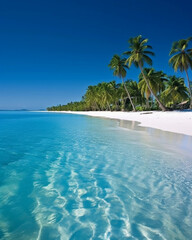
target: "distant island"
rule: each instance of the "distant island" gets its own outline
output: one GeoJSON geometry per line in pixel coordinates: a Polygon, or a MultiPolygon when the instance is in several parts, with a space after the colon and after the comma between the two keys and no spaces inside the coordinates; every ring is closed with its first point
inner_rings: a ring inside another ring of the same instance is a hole
{"type": "MultiPolygon", "coordinates": [[[[0,109],[0,111],[32,111],[34,110],[28,109],[0,109]]],[[[47,111],[44,109],[37,109],[34,111],[47,111]]]]}
{"type": "Polygon", "coordinates": [[[0,111],[31,111],[28,109],[0,109],[0,111]]]}

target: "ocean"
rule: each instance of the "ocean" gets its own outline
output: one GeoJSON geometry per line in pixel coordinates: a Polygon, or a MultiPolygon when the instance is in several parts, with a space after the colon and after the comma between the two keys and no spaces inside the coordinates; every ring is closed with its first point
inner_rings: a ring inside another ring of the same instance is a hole
{"type": "Polygon", "coordinates": [[[86,240],[90,239],[97,240],[105,239],[116,240],[134,239],[176,240],[191,239],[192,231],[192,137],[184,135],[172,133],[141,127],[135,122],[122,121],[67,114],[39,112],[23,112],[1,111],[0,116],[0,240],[86,240]]]}

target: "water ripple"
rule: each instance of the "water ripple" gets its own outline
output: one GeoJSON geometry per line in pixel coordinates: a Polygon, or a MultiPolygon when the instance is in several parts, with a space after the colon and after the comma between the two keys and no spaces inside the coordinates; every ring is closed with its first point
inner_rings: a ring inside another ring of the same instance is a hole
{"type": "MultiPolygon", "coordinates": [[[[117,126],[116,121],[89,118],[60,115],[54,118],[48,116],[41,119],[24,119],[22,124],[16,121],[24,131],[18,131],[18,127],[4,126],[3,130],[11,137],[6,143],[1,136],[0,159],[0,217],[0,239],[5,240],[53,240],[99,240],[104,239],[115,240],[136,239],[134,240],[147,239],[163,240],[174,239],[190,240],[192,233],[191,227],[192,217],[192,160],[180,150],[172,151],[174,147],[172,141],[166,146],[156,139],[155,135],[150,135],[144,131],[125,131],[117,126]]],[[[164,133],[161,139],[170,137],[168,133],[164,133]]]]}

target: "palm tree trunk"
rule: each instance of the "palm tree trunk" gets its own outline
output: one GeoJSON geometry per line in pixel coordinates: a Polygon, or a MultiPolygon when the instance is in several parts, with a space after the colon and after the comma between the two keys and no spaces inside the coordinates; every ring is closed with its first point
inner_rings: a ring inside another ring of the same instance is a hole
{"type": "Polygon", "coordinates": [[[111,108],[109,102],[107,100],[107,104],[108,106],[110,112],[111,110],[111,108]]]}
{"type": "Polygon", "coordinates": [[[153,95],[158,103],[160,108],[163,110],[161,111],[166,111],[167,109],[166,108],[161,102],[153,91],[152,88],[151,88],[149,83],[143,71],[141,64],[139,62],[139,67],[143,76],[148,87],[150,91],[153,95]]]}
{"type": "Polygon", "coordinates": [[[95,102],[94,101],[96,108],[96,112],[98,108],[99,112],[100,110],[100,109],[97,103],[95,102]]]}
{"type": "Polygon", "coordinates": [[[119,109],[119,100],[117,101],[115,101],[116,111],[120,110],[119,109]]]}
{"type": "Polygon", "coordinates": [[[125,109],[124,110],[125,106],[125,102],[123,96],[121,99],[121,103],[120,107],[121,111],[124,111],[125,109]],[[122,109],[122,107],[123,107],[123,108],[122,109]]]}
{"type": "Polygon", "coordinates": [[[149,99],[146,99],[146,106],[149,110],[150,106],[149,103],[149,99]]]}
{"type": "Polygon", "coordinates": [[[134,112],[136,111],[135,107],[132,101],[131,97],[127,88],[124,82],[123,78],[122,77],[122,82],[126,92],[130,101],[134,112]]]}
{"type": "Polygon", "coordinates": [[[191,89],[190,82],[187,70],[186,71],[186,67],[185,70],[188,82],[189,89],[190,99],[190,109],[192,109],[192,94],[191,89]]]}

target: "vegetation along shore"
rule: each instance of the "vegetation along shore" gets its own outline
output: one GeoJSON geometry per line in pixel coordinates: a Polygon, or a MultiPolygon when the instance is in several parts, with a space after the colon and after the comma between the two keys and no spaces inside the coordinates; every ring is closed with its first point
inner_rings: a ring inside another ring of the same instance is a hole
{"type": "Polygon", "coordinates": [[[117,83],[116,81],[106,82],[102,82],[94,86],[88,86],[87,90],[81,101],[77,102],[71,102],[65,105],[59,105],[46,108],[49,111],[129,111],[157,110],[167,111],[168,110],[192,108],[192,85],[189,78],[188,72],[192,67],[192,48],[188,47],[192,41],[192,37],[174,42],[169,54],[170,56],[169,63],[175,71],[185,72],[186,76],[186,84],[184,78],[175,76],[176,75],[169,76],[162,71],[157,71],[151,67],[153,63],[151,57],[155,55],[150,45],[148,45],[148,39],[144,38],[140,35],[128,40],[129,46],[129,50],[124,52],[121,56],[116,54],[112,58],[109,64],[110,69],[113,71],[113,75],[119,77],[122,83],[117,83]],[[131,70],[132,65],[134,65],[140,69],[138,81],[126,79],[128,70],[131,70]],[[149,67],[144,67],[145,64],[149,67]]]}

